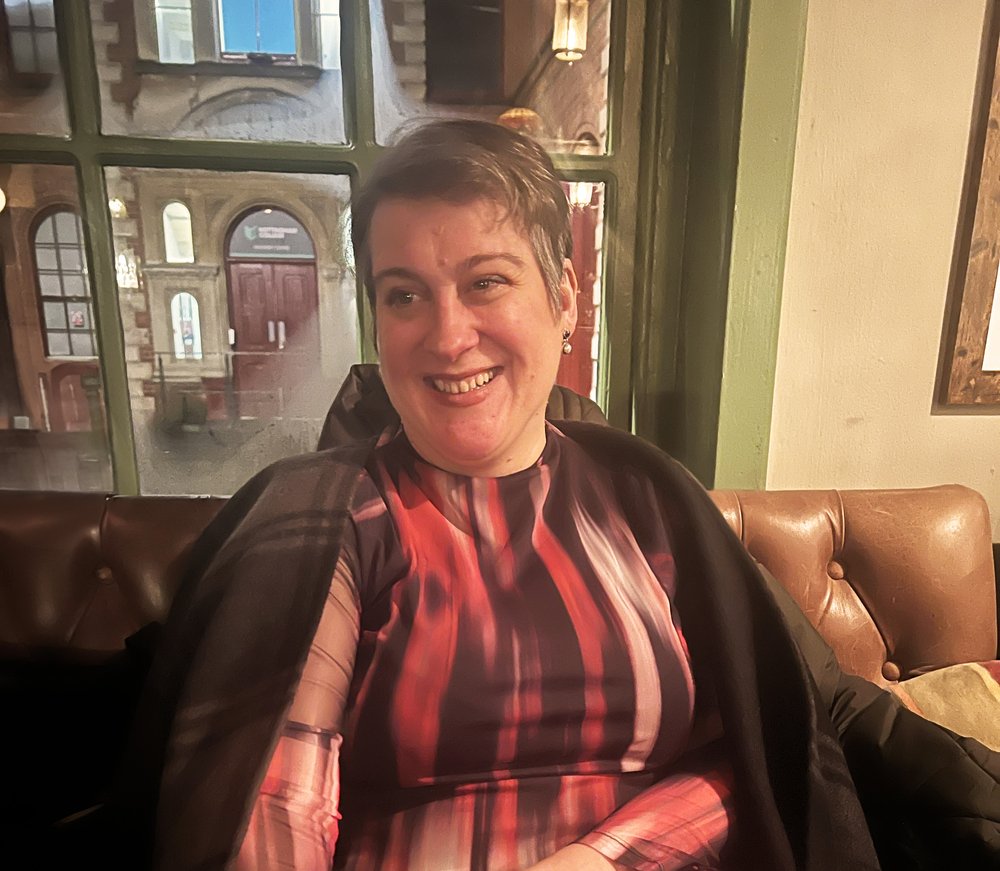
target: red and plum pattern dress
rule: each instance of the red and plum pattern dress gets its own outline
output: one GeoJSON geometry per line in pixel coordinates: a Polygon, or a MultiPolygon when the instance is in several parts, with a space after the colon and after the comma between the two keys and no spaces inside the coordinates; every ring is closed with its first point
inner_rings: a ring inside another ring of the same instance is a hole
{"type": "Polygon", "coordinates": [[[366,471],[353,509],[352,540],[340,559],[298,689],[256,802],[236,868],[308,871],[511,871],[528,867],[570,843],[581,842],[622,866],[635,869],[715,868],[731,822],[730,777],[722,756],[702,753],[698,767],[673,764],[688,746],[694,707],[694,681],[673,601],[676,579],[667,529],[661,526],[647,482],[598,467],[570,440],[549,424],[544,452],[532,467],[504,478],[469,478],[440,470],[419,459],[402,432],[383,439],[366,471]],[[642,549],[624,520],[620,498],[644,500],[651,507],[642,549]]]}

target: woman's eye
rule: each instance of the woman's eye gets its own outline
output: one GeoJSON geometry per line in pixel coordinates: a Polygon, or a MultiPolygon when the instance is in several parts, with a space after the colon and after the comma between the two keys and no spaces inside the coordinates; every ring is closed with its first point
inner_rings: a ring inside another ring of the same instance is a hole
{"type": "Polygon", "coordinates": [[[412,304],[416,298],[415,292],[404,290],[395,290],[388,293],[385,298],[385,304],[390,307],[405,307],[412,304]]]}
{"type": "Polygon", "coordinates": [[[472,285],[475,290],[488,290],[507,283],[503,276],[488,276],[475,280],[472,285]]]}

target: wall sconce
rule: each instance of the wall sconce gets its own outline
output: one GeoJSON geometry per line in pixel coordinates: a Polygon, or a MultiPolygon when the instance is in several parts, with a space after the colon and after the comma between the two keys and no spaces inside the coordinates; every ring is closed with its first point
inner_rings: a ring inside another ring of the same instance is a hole
{"type": "Polygon", "coordinates": [[[581,209],[591,206],[593,198],[594,186],[591,182],[568,182],[569,191],[568,199],[572,207],[581,209]]]}
{"type": "Polygon", "coordinates": [[[589,4],[588,0],[556,0],[552,46],[556,58],[570,63],[582,59],[587,43],[588,8],[589,4]]]}
{"type": "Polygon", "coordinates": [[[119,197],[111,197],[108,202],[108,207],[112,218],[119,219],[127,217],[127,209],[124,201],[119,197]]]}
{"type": "Polygon", "coordinates": [[[2,188],[0,188],[0,212],[2,212],[6,206],[7,200],[6,194],[2,188]]]}
{"type": "Polygon", "coordinates": [[[513,107],[503,112],[497,119],[497,123],[514,131],[536,138],[542,134],[545,126],[542,118],[534,110],[524,107],[513,107]]]}

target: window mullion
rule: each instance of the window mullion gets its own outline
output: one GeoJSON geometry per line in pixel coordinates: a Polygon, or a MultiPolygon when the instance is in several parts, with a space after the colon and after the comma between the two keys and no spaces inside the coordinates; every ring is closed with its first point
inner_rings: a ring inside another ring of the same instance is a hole
{"type": "MultiPolygon", "coordinates": [[[[356,170],[352,175],[352,185],[356,186],[364,180],[381,150],[376,143],[374,99],[374,79],[371,49],[371,18],[368,0],[341,0],[343,89],[347,138],[352,147],[356,170]]],[[[377,358],[372,329],[372,315],[361,281],[358,277],[356,287],[361,359],[367,363],[377,358]]]]}
{"type": "Polygon", "coordinates": [[[344,0],[341,8],[343,24],[342,28],[343,86],[348,141],[353,144],[357,152],[360,171],[363,175],[375,158],[375,127],[373,68],[371,52],[371,26],[368,0],[344,0]]]}
{"type": "Polygon", "coordinates": [[[73,71],[66,75],[67,98],[73,143],[78,162],[81,213],[83,217],[84,243],[90,269],[96,331],[108,423],[108,433],[116,492],[138,494],[138,476],[125,365],[124,348],[118,305],[116,276],[110,244],[111,229],[102,167],[93,152],[100,130],[100,95],[94,55],[88,5],[81,3],[57,4],[55,8],[58,30],[62,37],[61,47],[64,69],[73,71]]]}

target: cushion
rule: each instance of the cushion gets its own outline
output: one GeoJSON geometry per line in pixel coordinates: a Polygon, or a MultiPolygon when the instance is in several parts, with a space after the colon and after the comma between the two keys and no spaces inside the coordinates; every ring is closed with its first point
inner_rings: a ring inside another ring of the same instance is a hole
{"type": "Polygon", "coordinates": [[[959,734],[974,738],[993,750],[1000,751],[1000,661],[964,663],[928,672],[895,685],[892,690],[906,706],[930,720],[959,734]]]}

